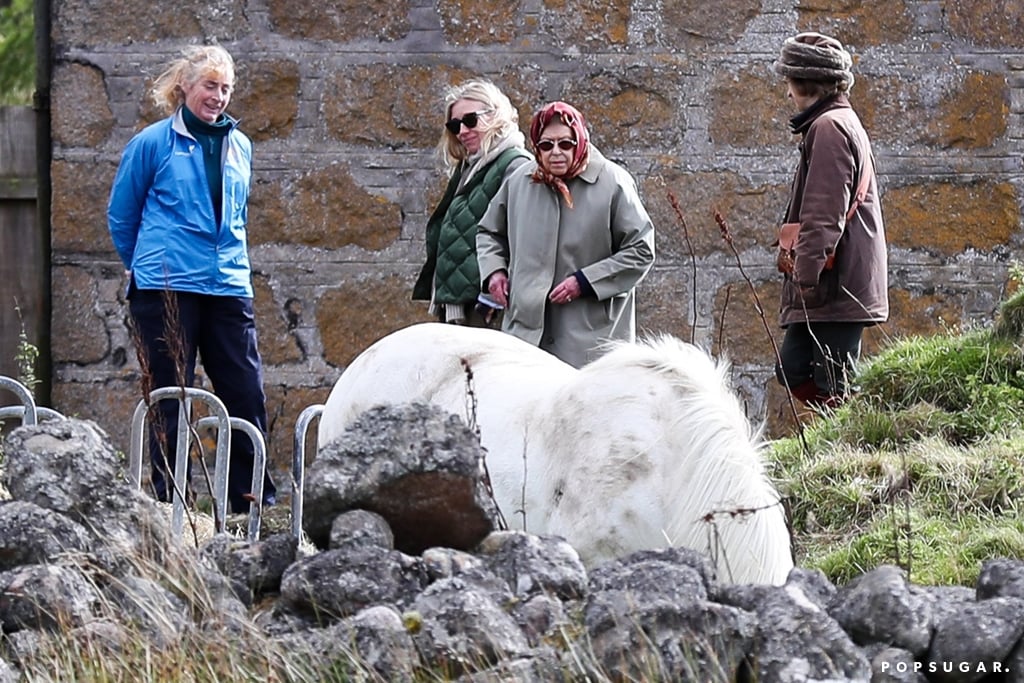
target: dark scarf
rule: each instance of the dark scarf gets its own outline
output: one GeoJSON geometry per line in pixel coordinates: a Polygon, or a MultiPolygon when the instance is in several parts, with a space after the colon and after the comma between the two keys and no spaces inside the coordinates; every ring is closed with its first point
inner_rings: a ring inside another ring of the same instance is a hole
{"type": "Polygon", "coordinates": [[[799,134],[803,133],[812,121],[827,107],[836,102],[843,103],[848,103],[846,96],[842,94],[837,94],[832,96],[820,99],[803,111],[790,118],[790,127],[793,134],[799,134]]]}
{"type": "Polygon", "coordinates": [[[214,214],[219,226],[221,220],[222,200],[222,167],[221,160],[224,141],[233,126],[230,119],[222,114],[216,122],[211,124],[201,120],[184,105],[182,109],[184,123],[188,131],[196,139],[203,151],[203,157],[209,189],[214,209],[214,214]]]}

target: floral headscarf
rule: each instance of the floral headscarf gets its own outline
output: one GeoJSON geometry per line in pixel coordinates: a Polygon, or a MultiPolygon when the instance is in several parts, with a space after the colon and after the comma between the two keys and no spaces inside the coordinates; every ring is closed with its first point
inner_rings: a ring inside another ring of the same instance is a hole
{"type": "Polygon", "coordinates": [[[589,134],[583,115],[573,106],[560,100],[545,105],[534,115],[530,128],[530,137],[538,163],[537,169],[531,176],[533,181],[546,184],[559,193],[565,200],[569,208],[573,208],[573,201],[565,181],[577,176],[586,168],[589,158],[589,134]],[[544,167],[541,155],[536,147],[544,130],[556,117],[573,131],[577,143],[572,161],[565,176],[555,176],[544,167]]]}

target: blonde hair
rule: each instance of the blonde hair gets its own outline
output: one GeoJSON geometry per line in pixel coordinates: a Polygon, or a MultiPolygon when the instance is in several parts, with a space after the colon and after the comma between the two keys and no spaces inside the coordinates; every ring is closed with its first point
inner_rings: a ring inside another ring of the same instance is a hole
{"type": "Polygon", "coordinates": [[[219,78],[234,80],[234,62],[230,54],[223,48],[217,45],[193,45],[182,49],[182,56],[172,61],[157,78],[150,92],[154,104],[168,114],[173,113],[184,103],[185,97],[182,86],[194,84],[204,77],[212,75],[219,78]]]}
{"type": "MultiPolygon", "coordinates": [[[[480,117],[477,128],[481,133],[481,142],[480,153],[485,155],[496,142],[503,139],[518,129],[519,115],[507,96],[495,85],[487,79],[472,79],[456,86],[449,87],[444,96],[444,122],[450,120],[452,107],[458,100],[467,99],[479,102],[483,105],[480,111],[487,112],[480,117]]],[[[468,157],[468,152],[456,136],[444,127],[437,148],[439,156],[449,177],[454,174],[460,163],[468,157]]]]}

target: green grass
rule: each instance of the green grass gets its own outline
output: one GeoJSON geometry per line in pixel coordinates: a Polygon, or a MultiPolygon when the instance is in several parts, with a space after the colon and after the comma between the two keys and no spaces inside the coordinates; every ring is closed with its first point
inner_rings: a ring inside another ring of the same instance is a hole
{"type": "Polygon", "coordinates": [[[1024,409],[1024,352],[1018,342],[997,337],[989,330],[975,329],[958,336],[915,337],[896,342],[876,356],[867,360],[857,377],[860,393],[825,423],[814,427],[815,436],[827,441],[838,441],[875,448],[909,443],[928,435],[939,435],[951,443],[969,444],[991,435],[1019,429],[1024,409]]]}
{"type": "Polygon", "coordinates": [[[791,459],[778,462],[781,486],[791,505],[799,565],[820,568],[831,581],[841,584],[880,564],[895,564],[907,568],[912,582],[925,585],[974,584],[982,561],[995,557],[1024,557],[1024,440],[987,439],[965,450],[934,438],[921,440],[901,451],[859,451],[840,447],[832,453],[793,459],[794,451],[783,456],[791,459]]]}
{"type": "Polygon", "coordinates": [[[864,363],[855,380],[861,391],[836,411],[824,413],[805,426],[803,442],[798,437],[778,440],[771,445],[772,475],[790,505],[797,564],[821,569],[833,582],[843,583],[883,563],[905,567],[912,581],[922,584],[974,584],[983,561],[998,557],[1024,557],[1024,352],[1024,294],[1007,300],[994,327],[897,340],[864,363]]]}

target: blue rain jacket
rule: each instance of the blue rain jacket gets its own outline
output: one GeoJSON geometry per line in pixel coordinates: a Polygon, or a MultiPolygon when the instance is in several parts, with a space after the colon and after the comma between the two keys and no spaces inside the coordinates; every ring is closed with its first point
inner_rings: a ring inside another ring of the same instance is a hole
{"type": "Polygon", "coordinates": [[[251,271],[247,250],[247,205],[250,186],[252,143],[237,127],[237,120],[231,119],[232,129],[225,139],[222,156],[222,215],[219,224],[215,217],[200,144],[188,133],[180,109],[172,116],[148,126],[133,137],[125,148],[113,185],[108,207],[108,225],[114,245],[122,261],[131,272],[138,288],[179,291],[222,296],[252,297],[251,271]]]}

